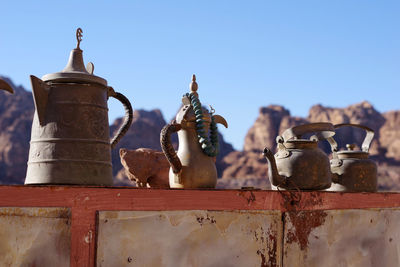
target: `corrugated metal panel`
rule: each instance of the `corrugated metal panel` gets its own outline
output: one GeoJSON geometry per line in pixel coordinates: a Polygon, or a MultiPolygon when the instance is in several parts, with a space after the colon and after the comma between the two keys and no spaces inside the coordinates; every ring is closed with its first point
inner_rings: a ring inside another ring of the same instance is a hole
{"type": "Polygon", "coordinates": [[[67,208],[0,208],[0,266],[54,266],[58,267],[69,266],[70,260],[70,210],[67,208]]]}
{"type": "Polygon", "coordinates": [[[284,250],[284,266],[331,267],[375,267],[379,266],[392,267],[396,267],[400,266],[400,209],[376,209],[374,210],[341,210],[319,211],[294,211],[285,213],[284,250]]]}
{"type": "Polygon", "coordinates": [[[139,266],[143,267],[158,266],[177,267],[181,266],[188,267],[210,267],[239,266],[252,267],[281,266],[282,223],[280,211],[118,211],[104,211],[99,213],[99,221],[97,251],[97,266],[139,266]]]}

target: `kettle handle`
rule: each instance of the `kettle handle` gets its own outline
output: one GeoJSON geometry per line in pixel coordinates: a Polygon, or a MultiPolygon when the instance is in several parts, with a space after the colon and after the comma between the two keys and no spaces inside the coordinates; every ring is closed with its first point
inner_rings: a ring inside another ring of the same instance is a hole
{"type": "Polygon", "coordinates": [[[335,135],[335,130],[333,124],[325,122],[320,122],[322,123],[312,123],[295,126],[288,129],[283,132],[281,136],[282,136],[284,142],[288,141],[289,140],[299,138],[306,133],[309,133],[316,132],[318,140],[326,139],[335,135]]]}
{"type": "Polygon", "coordinates": [[[368,153],[372,140],[374,136],[374,130],[366,126],[357,124],[344,123],[342,124],[338,124],[334,125],[334,128],[337,129],[343,127],[353,127],[362,129],[366,131],[366,135],[362,144],[361,148],[363,152],[367,152],[368,153]]]}
{"type": "Polygon", "coordinates": [[[181,124],[177,124],[174,120],[174,122],[163,127],[163,128],[160,134],[160,141],[162,150],[166,157],[173,171],[173,173],[178,174],[182,171],[182,166],[181,162],[174,149],[171,143],[171,134],[178,131],[182,128],[181,124]]]}
{"type": "Polygon", "coordinates": [[[125,111],[125,115],[123,125],[119,128],[117,132],[111,140],[110,143],[111,144],[111,148],[114,148],[121,138],[125,135],[132,123],[133,117],[133,109],[129,100],[122,94],[118,92],[117,91],[116,93],[112,87],[108,87],[108,94],[109,98],[110,96],[118,100],[123,104],[125,111]]]}

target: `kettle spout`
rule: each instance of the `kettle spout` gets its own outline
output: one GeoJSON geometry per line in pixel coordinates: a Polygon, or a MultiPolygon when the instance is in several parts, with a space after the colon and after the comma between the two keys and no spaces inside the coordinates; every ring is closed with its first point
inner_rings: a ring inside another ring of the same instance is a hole
{"type": "Polygon", "coordinates": [[[31,82],[35,108],[37,112],[40,125],[43,126],[45,125],[45,119],[46,109],[48,101],[48,96],[49,86],[44,82],[40,79],[35,76],[31,75],[30,78],[31,78],[31,82]]]}
{"type": "Polygon", "coordinates": [[[0,79],[0,89],[7,91],[12,94],[14,93],[13,89],[12,88],[7,82],[2,79],[0,79]]]}
{"type": "Polygon", "coordinates": [[[215,123],[219,123],[225,126],[225,128],[228,128],[228,124],[226,120],[220,115],[214,115],[212,116],[215,122],[215,123]]]}
{"type": "Polygon", "coordinates": [[[270,181],[272,185],[280,187],[286,184],[286,177],[284,176],[279,175],[276,164],[275,158],[271,150],[266,147],[265,149],[264,147],[263,154],[266,159],[267,159],[268,163],[268,174],[270,181]]]}

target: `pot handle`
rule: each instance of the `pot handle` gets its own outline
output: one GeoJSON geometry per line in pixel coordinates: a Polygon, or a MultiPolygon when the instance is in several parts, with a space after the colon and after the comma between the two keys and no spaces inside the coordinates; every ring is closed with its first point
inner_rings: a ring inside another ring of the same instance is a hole
{"type": "Polygon", "coordinates": [[[367,152],[368,153],[372,140],[374,136],[374,131],[370,128],[363,125],[346,123],[342,123],[344,124],[338,124],[334,125],[334,128],[337,129],[343,127],[353,127],[363,129],[366,131],[366,135],[362,144],[361,148],[363,152],[367,152]]]}
{"type": "Polygon", "coordinates": [[[133,109],[129,100],[122,94],[118,92],[115,92],[113,88],[112,87],[108,87],[108,97],[112,97],[118,100],[123,104],[125,111],[124,121],[123,124],[113,138],[110,140],[111,148],[114,148],[121,138],[125,135],[132,123],[133,117],[133,109]]]}
{"type": "Polygon", "coordinates": [[[171,134],[178,131],[182,128],[181,124],[177,124],[174,120],[174,122],[163,127],[163,128],[160,134],[160,141],[162,150],[166,157],[173,171],[173,173],[178,174],[182,171],[182,166],[181,162],[174,149],[171,143],[171,134]]]}
{"type": "Polygon", "coordinates": [[[295,126],[284,131],[282,134],[283,141],[285,142],[292,139],[296,139],[299,138],[306,133],[310,133],[315,132],[317,133],[316,137],[320,140],[326,139],[331,137],[335,134],[335,130],[333,124],[325,122],[320,122],[322,123],[312,123],[295,126]]]}

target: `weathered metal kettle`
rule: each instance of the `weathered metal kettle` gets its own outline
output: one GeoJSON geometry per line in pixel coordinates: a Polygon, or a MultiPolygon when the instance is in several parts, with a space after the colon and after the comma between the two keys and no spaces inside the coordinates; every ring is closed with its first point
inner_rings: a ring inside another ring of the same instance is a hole
{"type": "Polygon", "coordinates": [[[318,148],[318,141],[333,136],[335,133],[332,123],[312,123],[310,124],[300,125],[288,129],[283,132],[282,136],[278,136],[276,139],[278,151],[274,156],[270,149],[265,148],[263,153],[268,162],[268,173],[271,184],[276,187],[286,189],[317,190],[329,188],[331,184],[331,175],[329,162],[329,158],[322,150],[318,148]],[[300,138],[307,133],[318,133],[309,139],[311,140],[300,138]]]}
{"type": "Polygon", "coordinates": [[[333,137],[328,138],[332,150],[331,171],[337,175],[332,181],[332,186],[327,190],[332,191],[366,192],[377,192],[377,167],[374,161],[368,158],[370,145],[374,136],[374,131],[366,126],[354,124],[338,124],[334,126],[337,129],[343,127],[354,127],[363,129],[366,131],[366,135],[361,147],[361,151],[354,150],[355,146],[354,144],[347,144],[346,146],[349,150],[339,151],[338,150],[337,144],[333,137]]]}
{"type": "Polygon", "coordinates": [[[176,116],[176,118],[172,123],[165,126],[162,130],[160,136],[161,147],[165,155],[171,166],[169,173],[169,183],[171,188],[215,188],[217,180],[217,173],[215,165],[215,156],[219,153],[218,134],[216,123],[221,123],[227,128],[228,126],[226,120],[221,116],[217,115],[213,115],[213,110],[211,107],[211,115],[207,109],[203,108],[199,100],[197,91],[198,87],[194,74],[190,86],[191,92],[183,96],[182,101],[183,105],[176,116]],[[170,135],[174,132],[178,132],[179,146],[177,154],[172,146],[170,135]],[[208,138],[208,130],[210,129],[210,140],[208,138]]]}
{"type": "Polygon", "coordinates": [[[40,79],[31,75],[35,112],[32,127],[28,166],[25,184],[68,184],[91,185],[113,185],[112,175],[111,150],[127,131],[132,121],[132,108],[128,99],[121,94],[114,91],[112,87],[108,86],[106,80],[93,74],[94,66],[90,62],[85,69],[83,60],[82,51],[79,47],[82,36],[82,30],[78,27],[77,34],[77,47],[71,51],[69,62],[63,71],[45,75],[40,79]],[[122,102],[126,112],[125,121],[110,143],[109,131],[107,99],[112,96],[122,102]]]}

